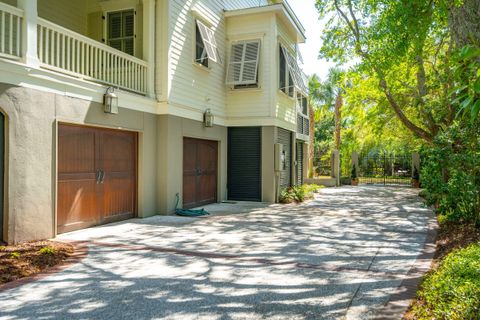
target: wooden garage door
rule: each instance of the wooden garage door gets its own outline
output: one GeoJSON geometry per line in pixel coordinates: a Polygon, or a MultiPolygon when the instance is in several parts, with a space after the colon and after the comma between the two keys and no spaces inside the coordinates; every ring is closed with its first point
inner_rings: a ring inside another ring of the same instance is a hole
{"type": "Polygon", "coordinates": [[[184,138],[183,157],[183,208],[192,208],[216,202],[217,200],[217,173],[218,151],[218,143],[215,141],[204,140],[188,138],[184,138]]]}
{"type": "Polygon", "coordinates": [[[58,131],[58,186],[57,219],[58,233],[61,233],[134,217],[136,212],[136,179],[137,137],[136,133],[116,130],[111,130],[61,124],[58,131]]]}

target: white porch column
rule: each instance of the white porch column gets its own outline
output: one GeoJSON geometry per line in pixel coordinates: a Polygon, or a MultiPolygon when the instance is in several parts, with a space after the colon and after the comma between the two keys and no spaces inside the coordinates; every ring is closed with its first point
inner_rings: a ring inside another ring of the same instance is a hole
{"type": "Polygon", "coordinates": [[[38,58],[37,45],[37,20],[38,16],[37,5],[37,0],[18,0],[18,7],[24,10],[24,16],[22,28],[22,44],[21,48],[22,52],[22,61],[29,66],[34,67],[40,67],[40,62],[38,58]]]}
{"type": "Polygon", "coordinates": [[[152,98],[155,98],[155,68],[156,70],[155,61],[155,4],[156,0],[143,0],[143,60],[148,61],[147,84],[147,95],[152,98]]]}

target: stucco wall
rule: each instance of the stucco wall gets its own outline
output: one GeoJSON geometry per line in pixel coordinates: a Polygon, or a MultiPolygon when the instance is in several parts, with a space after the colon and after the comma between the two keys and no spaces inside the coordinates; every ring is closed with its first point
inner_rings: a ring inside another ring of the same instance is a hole
{"type": "Polygon", "coordinates": [[[182,202],[183,184],[183,138],[186,137],[218,141],[218,162],[217,201],[225,200],[226,196],[227,172],[227,138],[228,132],[226,127],[216,125],[212,128],[205,128],[202,122],[187,119],[174,116],[162,115],[158,117],[157,129],[158,128],[157,144],[158,174],[157,206],[160,214],[168,214],[173,212],[175,207],[175,197],[177,193],[180,195],[180,206],[182,202]]]}
{"type": "Polygon", "coordinates": [[[139,216],[143,217],[156,214],[156,162],[155,164],[157,124],[156,115],[120,108],[119,115],[110,115],[103,113],[103,108],[101,104],[85,100],[4,84],[0,84],[0,108],[6,116],[6,167],[5,171],[6,181],[5,188],[6,200],[4,214],[6,227],[4,233],[8,242],[13,243],[29,240],[49,238],[55,236],[56,152],[56,129],[58,121],[63,122],[98,126],[112,128],[139,131],[139,216]]]}

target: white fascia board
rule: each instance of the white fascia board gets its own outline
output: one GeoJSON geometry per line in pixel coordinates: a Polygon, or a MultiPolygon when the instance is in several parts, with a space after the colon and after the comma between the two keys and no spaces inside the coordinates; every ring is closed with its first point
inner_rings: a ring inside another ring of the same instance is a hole
{"type": "Polygon", "coordinates": [[[306,39],[304,27],[301,24],[291,8],[290,7],[282,3],[276,4],[250,8],[234,10],[225,10],[224,14],[225,18],[265,13],[273,12],[279,14],[282,19],[286,21],[289,26],[294,28],[297,35],[297,39],[296,39],[298,43],[304,43],[306,39]]]}

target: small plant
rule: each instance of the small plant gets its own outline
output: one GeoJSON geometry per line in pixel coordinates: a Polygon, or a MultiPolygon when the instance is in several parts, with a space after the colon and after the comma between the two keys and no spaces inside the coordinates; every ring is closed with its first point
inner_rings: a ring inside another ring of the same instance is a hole
{"type": "Polygon", "coordinates": [[[20,253],[18,252],[13,252],[10,254],[10,258],[13,259],[18,259],[20,257],[20,253]]]}
{"type": "Polygon", "coordinates": [[[355,163],[352,167],[351,174],[351,184],[355,186],[358,185],[358,181],[357,170],[355,163]]]}
{"type": "Polygon", "coordinates": [[[314,197],[314,193],[316,193],[323,187],[315,184],[305,184],[303,185],[294,186],[282,189],[279,196],[279,202],[288,204],[289,203],[297,202],[297,203],[305,201],[307,199],[311,199],[314,197]]]}
{"type": "Polygon", "coordinates": [[[5,251],[6,249],[6,247],[4,246],[0,246],[0,251],[5,251]]]}
{"type": "Polygon", "coordinates": [[[416,166],[414,166],[414,168],[412,176],[412,186],[416,188],[419,188],[419,181],[420,179],[419,172],[416,166]]]}
{"type": "Polygon", "coordinates": [[[51,255],[55,254],[56,250],[54,248],[50,247],[46,246],[48,247],[44,247],[39,250],[39,253],[42,255],[51,255]]]}

